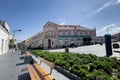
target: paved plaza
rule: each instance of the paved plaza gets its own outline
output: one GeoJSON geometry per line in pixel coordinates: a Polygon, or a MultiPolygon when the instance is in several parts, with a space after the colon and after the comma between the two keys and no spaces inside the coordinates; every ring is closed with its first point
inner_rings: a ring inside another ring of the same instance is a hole
{"type": "MultiPolygon", "coordinates": [[[[82,54],[94,54],[101,57],[105,56],[106,54],[105,44],[101,45],[99,44],[94,45],[82,46],[75,48],[69,48],[69,52],[77,53],[82,54]]],[[[48,50],[48,51],[53,52],[65,52],[65,49],[56,49],[52,50],[48,50]]],[[[119,56],[120,58],[120,55],[117,53],[115,52],[114,51],[112,56],[119,56]]],[[[120,48],[118,49],[112,49],[115,50],[119,50],[120,52],[120,48]]],[[[117,43],[120,45],[120,42],[117,43]]]]}

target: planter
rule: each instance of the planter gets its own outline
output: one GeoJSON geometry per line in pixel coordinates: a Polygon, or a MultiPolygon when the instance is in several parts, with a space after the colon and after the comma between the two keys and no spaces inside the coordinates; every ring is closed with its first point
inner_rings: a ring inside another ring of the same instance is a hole
{"type": "Polygon", "coordinates": [[[55,69],[59,72],[66,76],[67,77],[71,80],[82,80],[82,79],[74,74],[73,74],[66,70],[60,67],[55,65],[55,69]]]}
{"type": "MultiPolygon", "coordinates": [[[[64,75],[71,80],[83,80],[81,78],[74,74],[73,74],[66,70],[56,65],[54,67],[55,71],[56,70],[64,75]]],[[[47,60],[46,61],[48,62],[52,64],[53,64],[53,63],[47,60]]],[[[37,55],[33,54],[31,55],[39,57],[37,55]]]]}

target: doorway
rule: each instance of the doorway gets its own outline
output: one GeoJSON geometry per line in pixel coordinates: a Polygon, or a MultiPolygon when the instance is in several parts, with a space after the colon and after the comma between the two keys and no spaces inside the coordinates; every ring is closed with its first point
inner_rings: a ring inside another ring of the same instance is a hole
{"type": "Polygon", "coordinates": [[[51,41],[52,40],[48,39],[48,48],[51,48],[51,41]]]}
{"type": "Polygon", "coordinates": [[[90,38],[83,38],[83,45],[90,45],[91,44],[91,40],[93,39],[90,38]]]}

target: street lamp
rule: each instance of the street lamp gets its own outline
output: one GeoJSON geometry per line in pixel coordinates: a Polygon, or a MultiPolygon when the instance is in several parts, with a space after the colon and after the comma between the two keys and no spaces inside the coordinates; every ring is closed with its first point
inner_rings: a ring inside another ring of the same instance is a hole
{"type": "Polygon", "coordinates": [[[114,28],[116,26],[110,25],[112,26],[107,27],[107,34],[110,34],[108,33],[110,28],[114,28]]]}
{"type": "Polygon", "coordinates": [[[15,36],[15,32],[18,31],[19,32],[23,30],[20,29],[18,30],[13,30],[13,40],[15,36]]]}
{"type": "Polygon", "coordinates": [[[13,36],[14,46],[15,44],[15,32],[18,32],[16,31],[21,32],[23,30],[19,29],[17,30],[13,30],[13,36]]]}

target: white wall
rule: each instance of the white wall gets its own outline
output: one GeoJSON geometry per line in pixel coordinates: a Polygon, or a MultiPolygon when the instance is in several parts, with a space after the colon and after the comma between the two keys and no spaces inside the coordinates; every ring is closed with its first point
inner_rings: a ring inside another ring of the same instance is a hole
{"type": "MultiPolygon", "coordinates": [[[[0,28],[0,55],[6,53],[8,51],[8,43],[9,43],[9,34],[0,28]],[[2,43],[2,42],[4,42],[2,43]],[[2,45],[3,44],[3,45],[2,45]]],[[[1,24],[0,27],[1,27],[1,24]]]]}

